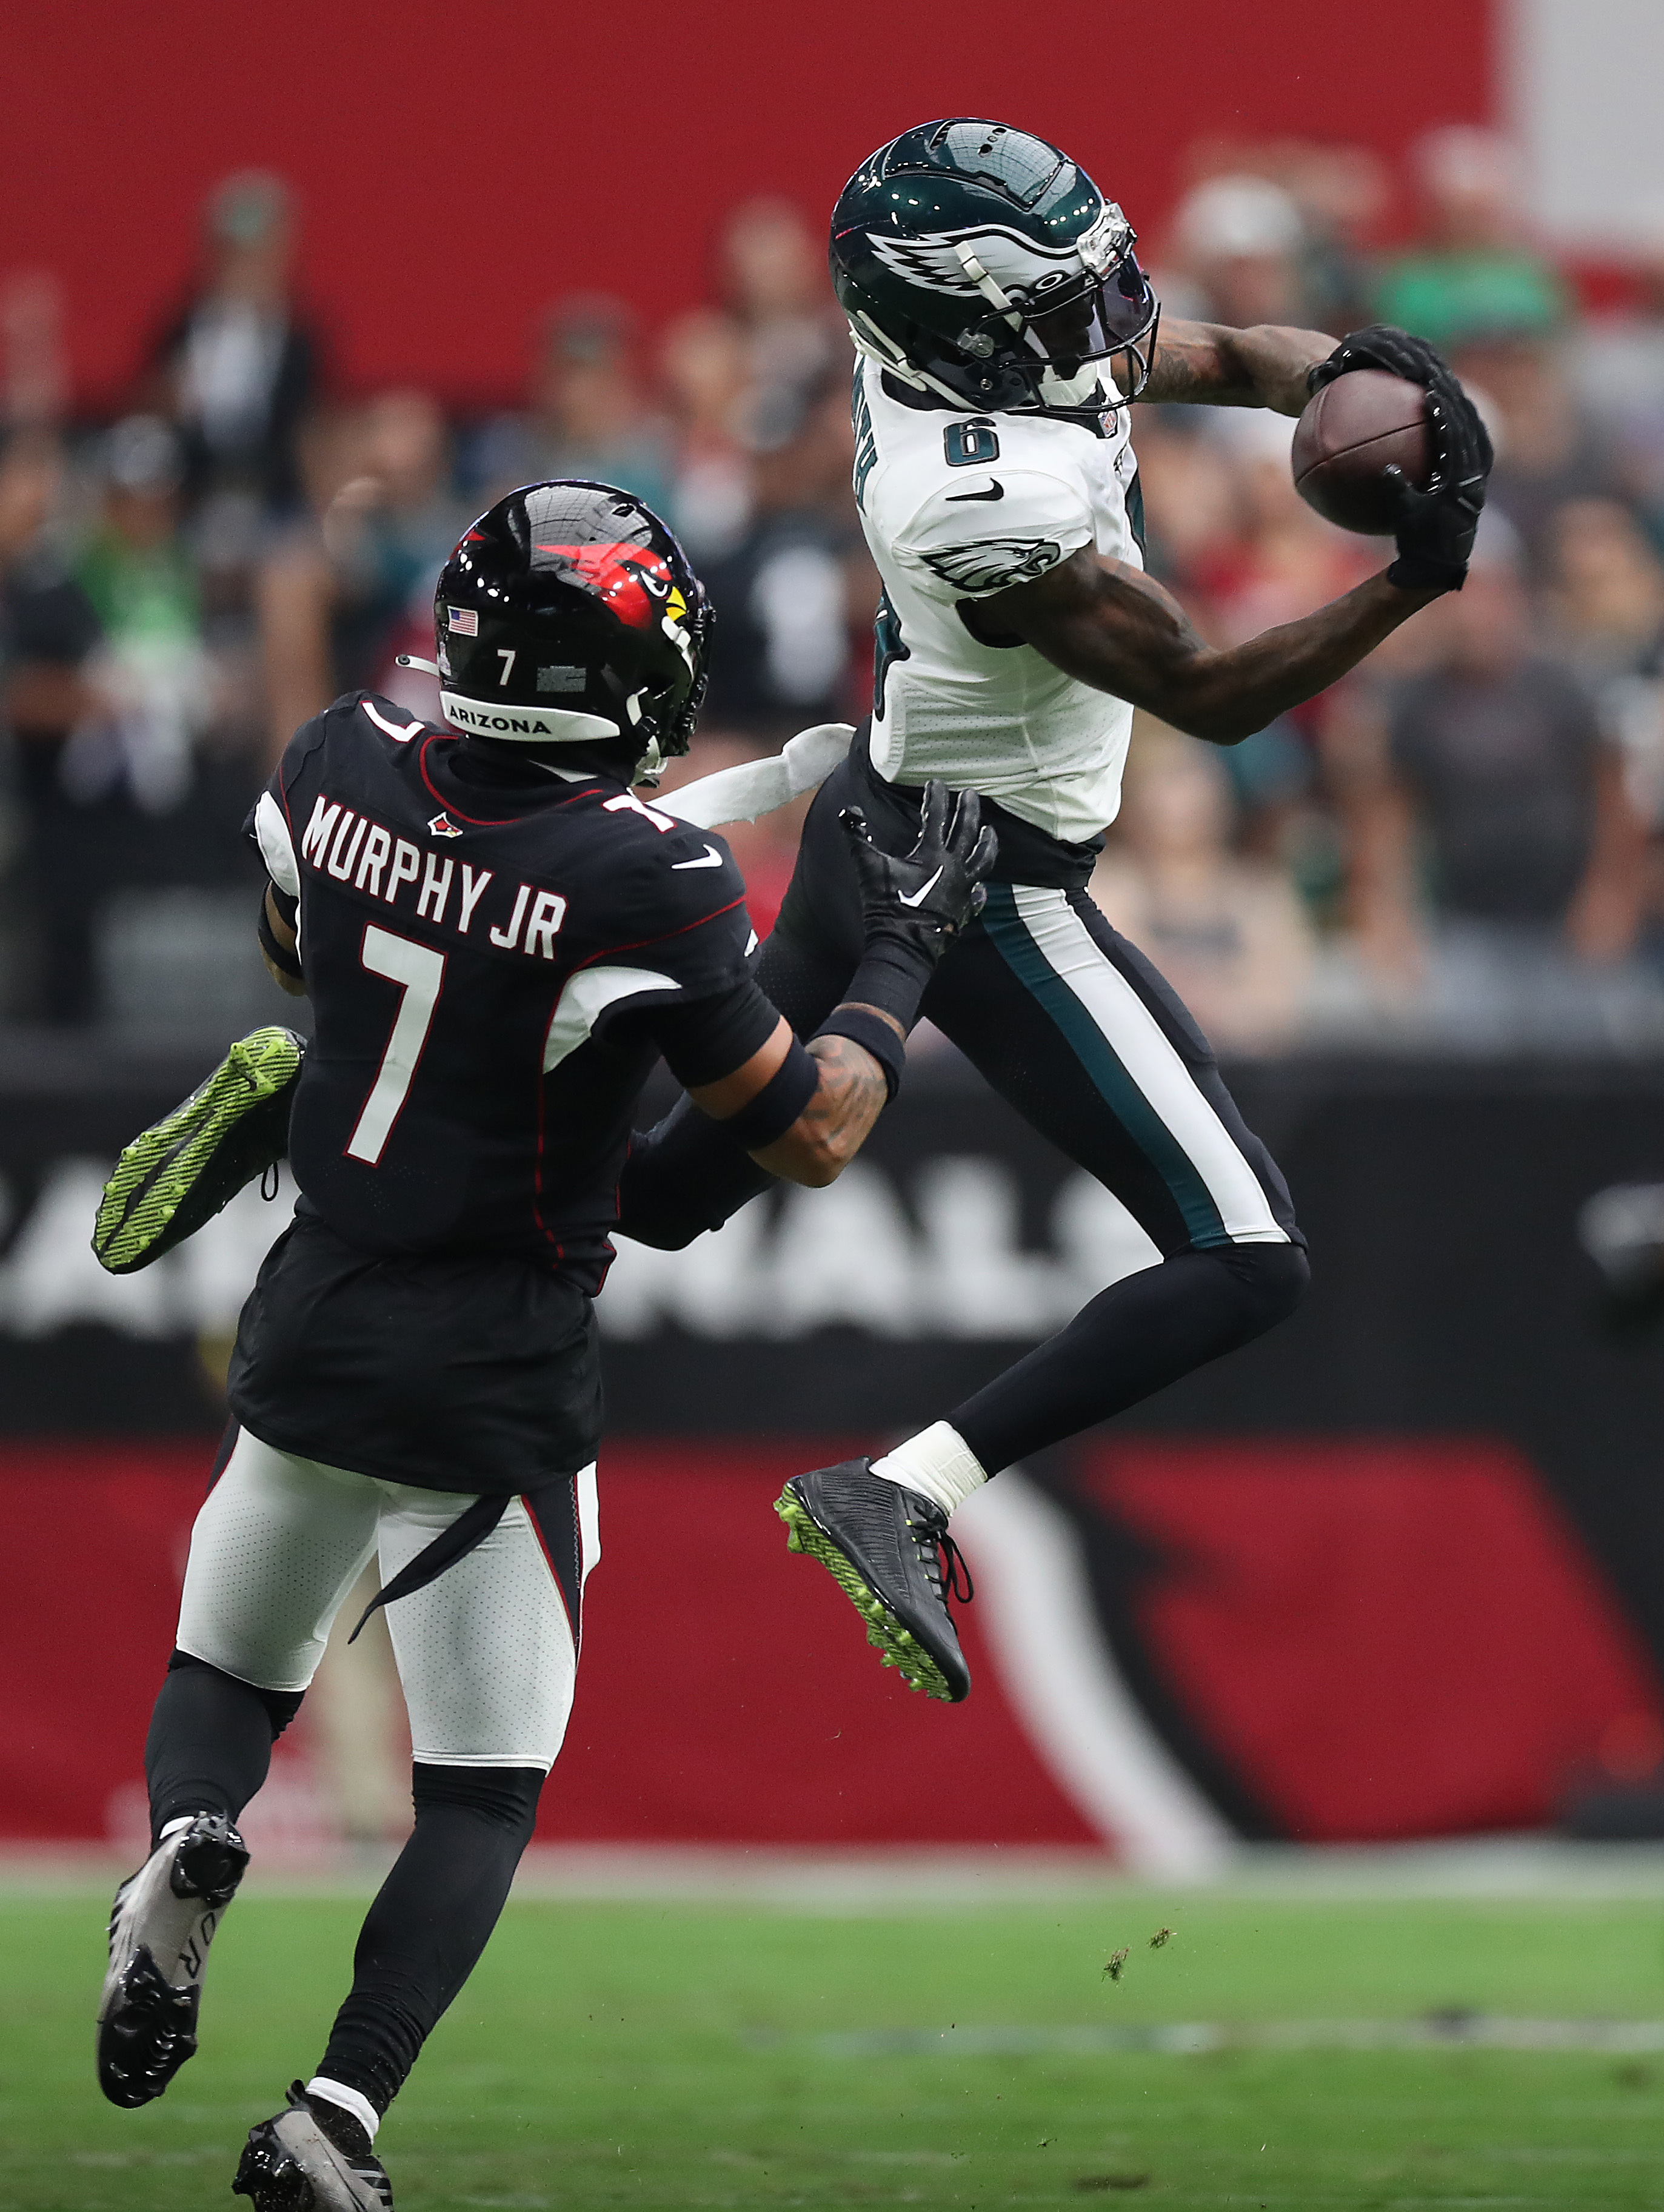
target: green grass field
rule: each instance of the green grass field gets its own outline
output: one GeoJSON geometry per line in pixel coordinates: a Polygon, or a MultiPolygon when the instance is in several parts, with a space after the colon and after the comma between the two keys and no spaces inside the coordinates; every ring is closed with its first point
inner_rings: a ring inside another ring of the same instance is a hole
{"type": "MultiPolygon", "coordinates": [[[[471,1986],[440,2029],[380,2137],[402,2212],[466,2207],[1054,2206],[1095,2200],[1167,2207],[1664,2207],[1664,2056],[1489,2049],[1254,2048],[1269,2023],[1401,2020],[1450,2007],[1518,2017],[1664,2019],[1664,1908],[1649,1902],[1340,1902],[1120,1891],[1061,1902],[832,1914],[728,1905],[514,1902],[471,1986]],[[1052,2048],[953,2055],[961,2030],[1134,2027],[1210,2021],[1244,2037],[1202,2053],[1052,2048]],[[884,2047],[882,2031],[947,2031],[936,2048],[884,2047]],[[1131,1955],[1118,1984],[1102,1967],[1124,1946],[1131,1955]]],[[[362,1902],[252,1895],[239,1902],[217,1942],[203,2008],[203,2047],[162,2103],[131,2115],[104,2106],[92,2083],[89,2030],[100,1968],[101,1899],[12,1894],[0,1899],[0,2203],[9,2212],[178,2212],[223,2204],[243,2132],[314,2059],[347,1963],[362,1902]]]]}

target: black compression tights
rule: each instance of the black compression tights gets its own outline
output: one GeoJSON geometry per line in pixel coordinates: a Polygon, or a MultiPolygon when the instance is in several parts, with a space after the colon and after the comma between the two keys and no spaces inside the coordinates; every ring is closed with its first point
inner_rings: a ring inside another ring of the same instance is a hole
{"type": "Polygon", "coordinates": [[[944,1416],[989,1474],[1120,1412],[1212,1359],[1249,1342],[1293,1312],[1310,1279],[1305,1253],[1292,1244],[1237,1244],[1182,1254],[1126,1278],[1097,1295],[1063,1329],[944,1416]]]}
{"type": "Polygon", "coordinates": [[[205,1810],[221,1813],[234,1822],[266,1778],[273,1743],[299,1709],[303,1693],[267,1691],[248,1684],[188,1654],[175,1650],[155,1706],[145,1753],[154,1841],[162,1827],[177,1817],[205,1810]]]}
{"type": "MultiPolygon", "coordinates": [[[[1309,1280],[1306,1255],[1294,1244],[1243,1244],[1182,1253],[1121,1280],[1094,1297],[1066,1328],[945,1416],[989,1474],[1113,1416],[1210,1361],[1252,1340],[1291,1313],[1309,1280]]],[[[677,1249],[721,1223],[772,1182],[732,1139],[683,1099],[653,1130],[637,1140],[621,1185],[621,1231],[643,1243],[677,1249]]],[[[847,967],[815,943],[777,927],[762,951],[757,980],[801,1036],[819,1025],[847,981],[847,967]]]]}
{"type": "Polygon", "coordinates": [[[416,1827],[370,1909],[356,1946],[353,1985],[337,2015],[317,2072],[362,2094],[384,2112],[409,2074],[427,2036],[465,1984],[497,1923],[522,1852],[531,1834],[544,1775],[538,1769],[456,1766],[418,1762],[412,1770],[416,1827]]]}

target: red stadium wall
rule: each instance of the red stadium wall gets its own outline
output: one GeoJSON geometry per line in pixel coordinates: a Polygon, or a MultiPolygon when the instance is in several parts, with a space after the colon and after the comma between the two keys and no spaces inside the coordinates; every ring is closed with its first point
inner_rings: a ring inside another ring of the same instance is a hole
{"type": "Polygon", "coordinates": [[[206,187],[233,167],[264,165],[290,178],[304,199],[303,282],[351,385],[419,380],[459,401],[513,390],[524,372],[530,317],[551,297],[574,288],[622,294],[654,319],[702,295],[715,224],[744,196],[785,192],[819,218],[844,177],[873,143],[919,119],[951,111],[999,114],[1067,143],[1147,233],[1157,228],[1198,138],[1287,134],[1367,143],[1392,155],[1431,124],[1488,118],[1495,104],[1491,0],[1401,0],[1393,9],[1337,11],[1327,0],[1179,0],[1133,15],[1067,0],[1038,13],[975,14],[850,0],[830,10],[718,3],[704,9],[525,7],[489,0],[462,10],[419,0],[392,9],[360,0],[260,0],[237,10],[185,0],[134,9],[107,0],[69,0],[64,6],[8,11],[6,123],[0,135],[0,271],[49,269],[64,283],[72,359],[83,404],[115,398],[153,323],[188,279],[196,210],[206,187]]]}
{"type": "MultiPolygon", "coordinates": [[[[1269,1807],[1280,1833],[1311,1841],[1368,1841],[1538,1826],[1615,1743],[1661,1738],[1656,1683],[1632,1632],[1521,1455],[1485,1439],[1253,1443],[1127,1438],[1084,1455],[1076,1486],[1086,1541],[1099,1515],[1123,1558],[1133,1541],[1155,1565],[1137,1606],[1144,1644],[1167,1684],[1269,1807]]],[[[544,1799],[544,1841],[743,1845],[1114,1845],[1048,1757],[1072,1686],[1011,1663],[1014,1596],[996,1547],[972,1547],[982,1594],[964,1619],[976,1692],[962,1709],[927,1705],[881,1671],[829,1579],[786,1553],[769,1504],[785,1474],[847,1447],[824,1439],[617,1443],[602,1462],[602,1561],[588,1588],[583,1668],[566,1750],[544,1799]]],[[[5,1528],[8,1600],[0,1621],[0,1843],[131,1841],[145,1723],[172,1634],[188,1533],[213,1457],[213,1443],[28,1443],[0,1447],[0,1526],[5,1528]]],[[[318,1839],[302,1714],[251,1832],[318,1839]]]]}

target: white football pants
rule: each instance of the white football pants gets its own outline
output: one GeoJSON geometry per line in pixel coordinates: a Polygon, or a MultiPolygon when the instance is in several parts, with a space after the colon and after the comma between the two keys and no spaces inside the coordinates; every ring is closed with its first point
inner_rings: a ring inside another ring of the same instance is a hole
{"type": "MultiPolygon", "coordinates": [[[[261,1689],[304,1691],[319,1665],[336,1614],[372,1554],[378,1553],[383,1586],[474,1501],[469,1497],[383,1481],[283,1453],[243,1432],[193,1527],[177,1642],[180,1650],[261,1689]]],[[[577,1476],[577,1556],[569,1601],[537,1519],[517,1497],[484,1542],[423,1587],[385,1608],[418,1761],[549,1769],[559,1753],[570,1711],[575,1678],[582,1582],[600,1554],[594,1465],[577,1476]]]]}

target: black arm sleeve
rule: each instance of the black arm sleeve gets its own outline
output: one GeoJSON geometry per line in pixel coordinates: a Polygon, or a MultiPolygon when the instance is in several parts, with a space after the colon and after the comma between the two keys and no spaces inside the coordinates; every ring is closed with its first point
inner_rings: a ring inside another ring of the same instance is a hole
{"type": "Polygon", "coordinates": [[[749,975],[741,975],[722,992],[646,1009],[633,1018],[655,1042],[673,1074],[686,1090],[717,1081],[740,1068],[771,1036],[780,1019],[779,1012],[749,975]]]}

